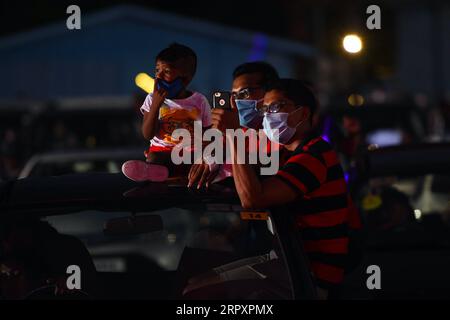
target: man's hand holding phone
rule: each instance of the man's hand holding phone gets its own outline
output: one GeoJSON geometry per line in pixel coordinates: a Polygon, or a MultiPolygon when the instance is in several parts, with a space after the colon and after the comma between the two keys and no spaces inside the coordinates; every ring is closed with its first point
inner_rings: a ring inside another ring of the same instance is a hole
{"type": "Polygon", "coordinates": [[[213,93],[212,125],[214,129],[215,128],[225,132],[226,129],[235,129],[240,128],[239,117],[237,110],[238,109],[232,108],[231,99],[231,95],[229,92],[221,91],[213,93]]]}

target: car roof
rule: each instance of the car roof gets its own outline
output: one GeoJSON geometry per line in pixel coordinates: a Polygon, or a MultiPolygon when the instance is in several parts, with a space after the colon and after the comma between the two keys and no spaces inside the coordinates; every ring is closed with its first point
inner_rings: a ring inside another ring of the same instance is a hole
{"type": "Polygon", "coordinates": [[[428,174],[450,174],[450,142],[443,142],[439,143],[428,143],[410,144],[372,149],[360,154],[356,160],[356,165],[359,177],[365,177],[408,176],[415,177],[428,174]]]}
{"type": "Polygon", "coordinates": [[[5,182],[0,186],[0,214],[23,213],[34,213],[44,215],[59,214],[76,210],[85,210],[98,208],[108,210],[154,210],[187,205],[195,205],[209,203],[222,203],[239,204],[238,198],[234,189],[219,185],[214,185],[208,190],[195,190],[187,188],[185,182],[181,183],[173,180],[162,182],[135,182],[128,179],[121,173],[114,174],[108,173],[88,173],[86,174],[75,174],[47,177],[33,177],[5,182]]]}

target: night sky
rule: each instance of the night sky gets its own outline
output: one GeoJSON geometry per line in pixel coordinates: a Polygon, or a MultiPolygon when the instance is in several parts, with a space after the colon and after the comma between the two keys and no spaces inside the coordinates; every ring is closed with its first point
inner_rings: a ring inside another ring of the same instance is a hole
{"type": "Polygon", "coordinates": [[[54,21],[65,19],[67,5],[76,4],[80,6],[82,13],[86,13],[121,4],[133,4],[155,9],[203,19],[225,24],[230,24],[247,29],[261,31],[272,34],[282,34],[288,31],[288,27],[285,1],[248,2],[238,1],[227,1],[220,5],[215,1],[211,1],[209,6],[206,1],[170,1],[166,0],[136,1],[119,1],[115,0],[103,1],[89,1],[83,0],[79,1],[26,1],[2,0],[0,7],[1,30],[0,35],[3,35],[25,30],[54,21]],[[260,5],[255,7],[256,2],[260,5]]]}

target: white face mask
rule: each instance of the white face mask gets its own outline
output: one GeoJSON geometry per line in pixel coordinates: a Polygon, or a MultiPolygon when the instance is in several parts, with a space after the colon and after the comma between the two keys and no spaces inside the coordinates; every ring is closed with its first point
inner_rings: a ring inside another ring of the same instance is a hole
{"type": "Polygon", "coordinates": [[[298,126],[304,123],[304,120],[299,122],[295,127],[288,126],[287,122],[289,114],[294,113],[303,108],[301,107],[296,110],[290,113],[281,112],[275,113],[265,113],[263,121],[263,129],[268,138],[272,141],[281,145],[286,145],[294,135],[298,126]]]}

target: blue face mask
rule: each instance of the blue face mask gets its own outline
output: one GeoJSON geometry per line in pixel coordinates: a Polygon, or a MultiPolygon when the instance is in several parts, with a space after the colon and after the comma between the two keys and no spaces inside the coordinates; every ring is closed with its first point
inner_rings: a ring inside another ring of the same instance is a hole
{"type": "Polygon", "coordinates": [[[171,99],[177,96],[181,91],[184,87],[183,83],[180,77],[171,82],[168,82],[159,78],[156,83],[157,84],[157,88],[158,90],[162,88],[163,89],[168,93],[166,98],[171,99]]]}
{"type": "Polygon", "coordinates": [[[253,128],[257,127],[261,124],[263,117],[256,108],[258,103],[264,99],[256,100],[246,100],[236,99],[235,102],[238,110],[240,123],[241,126],[249,128],[253,128]]]}

